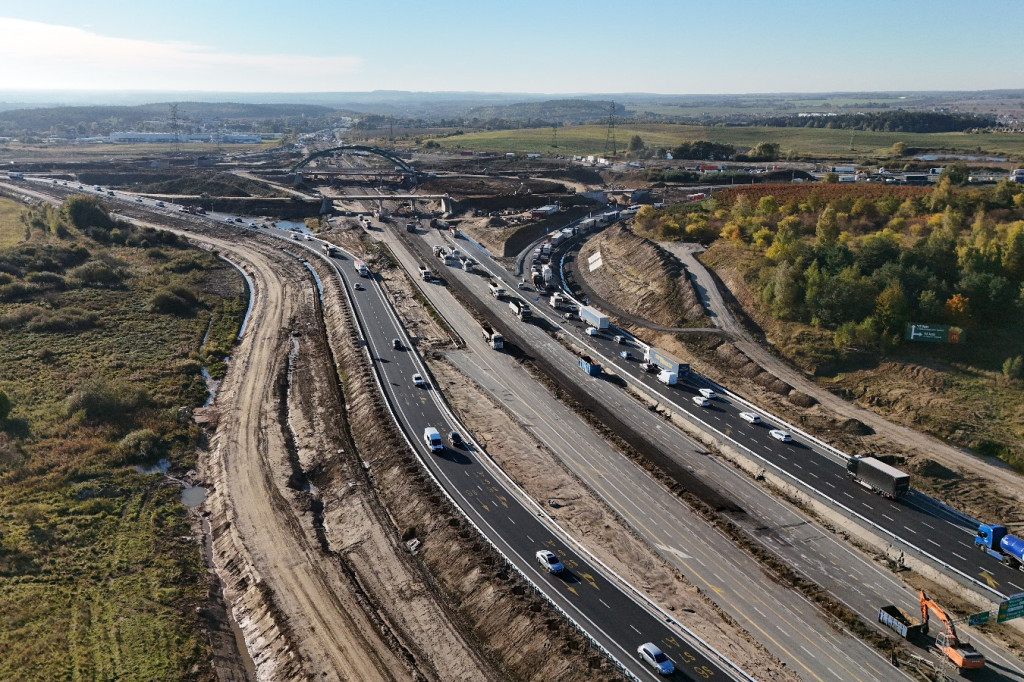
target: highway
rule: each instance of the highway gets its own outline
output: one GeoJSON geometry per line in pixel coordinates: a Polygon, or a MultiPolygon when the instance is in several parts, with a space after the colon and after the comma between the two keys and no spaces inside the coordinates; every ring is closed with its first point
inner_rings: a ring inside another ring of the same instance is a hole
{"type": "MultiPolygon", "coordinates": [[[[524,501],[522,495],[502,475],[494,470],[472,442],[462,448],[452,448],[448,442],[440,455],[431,455],[422,440],[423,429],[431,425],[444,434],[461,429],[432,387],[416,388],[410,379],[414,373],[428,375],[379,287],[369,278],[358,278],[345,255],[330,259],[345,283],[366,339],[366,347],[380,382],[404,432],[426,466],[458,505],[518,570],[539,586],[558,607],[567,613],[626,668],[640,679],[650,679],[654,674],[637,660],[635,650],[641,643],[651,641],[659,645],[691,679],[734,679],[737,675],[685,637],[682,629],[666,624],[666,615],[655,611],[650,604],[642,603],[563,537],[534,504],[524,501]],[[539,568],[533,555],[542,548],[555,552],[567,569],[556,577],[539,568]],[[365,289],[358,291],[353,288],[354,281],[362,281],[365,289]],[[393,339],[400,339],[401,349],[393,348],[393,339]]],[[[302,240],[296,244],[319,249],[320,240],[302,240]]],[[[288,232],[271,230],[285,239],[288,232]]]]}
{"type": "MultiPolygon", "coordinates": [[[[506,320],[499,331],[512,336],[533,354],[546,357],[563,374],[579,384],[633,427],[645,435],[657,448],[723,490],[736,490],[737,499],[743,499],[747,518],[739,522],[760,541],[871,623],[881,603],[894,603],[913,613],[917,608],[916,595],[892,575],[853,550],[836,535],[823,532],[815,523],[764,494],[752,497],[733,479],[742,478],[726,467],[710,467],[707,459],[681,446],[679,433],[608,381],[587,377],[576,365],[576,358],[535,323],[521,323],[508,309],[507,304],[496,301],[487,293],[483,278],[465,274],[456,269],[443,268],[445,275],[470,288],[480,304],[489,306],[506,320]]],[[[835,485],[881,514],[904,520],[891,512],[920,503],[926,522],[939,530],[943,523],[955,525],[962,538],[963,517],[917,493],[898,505],[848,481],[836,455],[820,454],[799,440],[783,444],[768,435],[769,426],[751,426],[737,416],[739,412],[753,409],[728,397],[714,401],[710,408],[698,408],[689,400],[705,382],[697,379],[669,388],[639,370],[638,362],[622,361],[616,355],[624,346],[615,343],[607,332],[598,337],[587,337],[580,322],[567,323],[527,292],[520,292],[533,306],[534,311],[551,325],[562,326],[577,345],[635,385],[641,386],[706,430],[755,457],[774,457],[777,462],[795,464],[794,469],[827,491],[835,485]],[[818,460],[831,461],[834,475],[827,479],[818,460]]],[[[516,291],[516,280],[484,251],[461,239],[457,245],[504,281],[509,291],[516,291]]],[[[983,637],[971,631],[972,640],[994,661],[1000,661],[1008,669],[1022,672],[1021,662],[987,643],[983,637]]],[[[980,561],[989,559],[973,549],[966,556],[980,561]]],[[[699,569],[692,565],[685,573],[691,580],[699,569]]],[[[753,408],[770,424],[769,415],[753,408]]],[[[435,243],[441,238],[434,233],[428,237],[435,243]]],[[[1009,570],[1011,579],[1024,577],[1009,570]]],[[[740,621],[755,631],[746,618],[740,621]]]]}

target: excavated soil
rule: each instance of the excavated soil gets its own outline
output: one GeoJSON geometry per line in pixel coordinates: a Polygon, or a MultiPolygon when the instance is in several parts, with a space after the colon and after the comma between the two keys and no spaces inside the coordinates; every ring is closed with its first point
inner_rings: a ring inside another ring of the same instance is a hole
{"type": "Polygon", "coordinates": [[[579,252],[576,261],[576,274],[601,298],[612,301],[623,311],[661,325],[675,327],[706,325],[707,318],[682,265],[676,258],[653,242],[637,235],[623,225],[615,224],[588,241],[579,252]],[[589,265],[591,257],[599,252],[602,265],[592,271],[589,265]]]}

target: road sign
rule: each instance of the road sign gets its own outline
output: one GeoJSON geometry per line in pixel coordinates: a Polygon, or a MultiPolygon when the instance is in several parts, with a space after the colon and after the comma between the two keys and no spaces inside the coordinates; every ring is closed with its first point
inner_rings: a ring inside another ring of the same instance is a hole
{"type": "Polygon", "coordinates": [[[944,325],[922,324],[906,324],[905,339],[912,341],[922,341],[926,342],[959,344],[965,342],[966,333],[961,328],[944,325]]]}
{"type": "Polygon", "coordinates": [[[1024,593],[1020,593],[1012,596],[999,604],[997,618],[997,622],[1002,622],[1012,619],[1024,616],[1024,593]]]}
{"type": "Polygon", "coordinates": [[[989,621],[990,611],[986,611],[968,615],[968,625],[973,627],[987,623],[989,621]]]}

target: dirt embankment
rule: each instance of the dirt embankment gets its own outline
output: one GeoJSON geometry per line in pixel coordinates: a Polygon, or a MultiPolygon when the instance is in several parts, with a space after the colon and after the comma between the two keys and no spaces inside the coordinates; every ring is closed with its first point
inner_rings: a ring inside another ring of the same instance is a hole
{"type": "Polygon", "coordinates": [[[576,273],[600,297],[610,301],[626,312],[660,325],[678,327],[707,325],[707,318],[684,268],[676,258],[653,242],[637,235],[618,223],[612,226],[585,244],[576,258],[576,273]],[[602,265],[590,270],[590,259],[599,252],[602,265]]]}
{"type": "MultiPolygon", "coordinates": [[[[407,599],[431,592],[442,596],[443,612],[428,614],[452,625],[458,632],[457,641],[472,642],[483,658],[473,663],[488,674],[480,676],[450,669],[441,672],[441,679],[488,679],[504,675],[514,679],[622,679],[610,663],[526,584],[476,532],[437,489],[396,428],[377,389],[368,364],[337,292],[328,284],[325,299],[332,348],[342,373],[349,422],[354,443],[366,467],[368,484],[385,509],[402,543],[419,542],[416,554],[408,559],[422,569],[422,584],[402,582],[394,592],[400,606],[407,599]]],[[[418,348],[442,342],[447,337],[419,305],[404,273],[381,262],[378,276],[403,315],[415,316],[418,348]]],[[[423,646],[455,648],[451,632],[439,627],[432,629],[430,619],[423,618],[410,608],[403,618],[416,621],[423,646]]],[[[341,543],[357,548],[363,530],[339,518],[341,543]]],[[[343,497],[350,494],[343,489],[333,493],[343,497]]]]}

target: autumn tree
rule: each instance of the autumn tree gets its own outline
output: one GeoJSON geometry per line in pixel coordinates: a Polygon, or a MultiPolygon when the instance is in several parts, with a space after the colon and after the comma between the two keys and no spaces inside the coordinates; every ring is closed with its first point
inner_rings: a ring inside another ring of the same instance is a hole
{"type": "Polygon", "coordinates": [[[958,293],[954,293],[945,303],[945,310],[950,321],[959,326],[967,326],[970,321],[970,302],[968,298],[962,294],[958,293]]]}
{"type": "Polygon", "coordinates": [[[826,246],[835,243],[838,238],[840,230],[838,219],[835,209],[828,205],[820,214],[816,226],[817,246],[826,246]]]}

